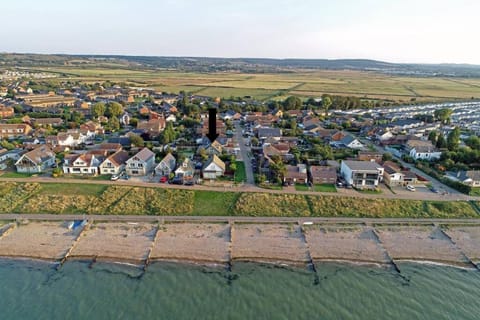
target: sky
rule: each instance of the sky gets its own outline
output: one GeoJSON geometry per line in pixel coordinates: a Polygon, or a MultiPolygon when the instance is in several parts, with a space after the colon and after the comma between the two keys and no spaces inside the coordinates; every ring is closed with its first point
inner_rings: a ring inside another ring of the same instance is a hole
{"type": "Polygon", "coordinates": [[[480,64],[479,18],[480,0],[262,0],[41,0],[14,0],[1,4],[0,52],[143,55],[161,56],[290,58],[329,59],[354,58],[376,59],[391,62],[432,63],[463,63],[480,64]]]}

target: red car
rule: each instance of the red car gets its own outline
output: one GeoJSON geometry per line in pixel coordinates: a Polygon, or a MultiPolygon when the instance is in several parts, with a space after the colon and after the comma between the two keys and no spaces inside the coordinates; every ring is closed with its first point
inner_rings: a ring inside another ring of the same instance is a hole
{"type": "Polygon", "coordinates": [[[166,183],[168,181],[168,177],[166,176],[162,176],[159,181],[161,183],[166,183]]]}

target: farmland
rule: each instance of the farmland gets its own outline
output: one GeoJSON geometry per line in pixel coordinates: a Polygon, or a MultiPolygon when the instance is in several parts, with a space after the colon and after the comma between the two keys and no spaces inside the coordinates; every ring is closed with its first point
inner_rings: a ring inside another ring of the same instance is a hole
{"type": "Polygon", "coordinates": [[[440,101],[462,99],[480,98],[480,83],[479,79],[436,77],[412,77],[383,74],[368,71],[348,70],[305,70],[301,69],[283,73],[244,73],[231,71],[225,72],[185,72],[162,69],[138,70],[117,67],[103,68],[93,66],[89,67],[77,67],[61,66],[63,67],[31,68],[27,70],[54,73],[58,75],[56,81],[73,80],[89,83],[106,81],[127,83],[133,86],[146,87],[165,92],[176,93],[183,91],[201,95],[226,98],[235,97],[250,97],[260,100],[265,100],[294,95],[304,98],[313,97],[318,97],[325,94],[356,96],[361,98],[387,100],[400,103],[408,102],[412,99],[419,101],[440,101]]]}
{"type": "Polygon", "coordinates": [[[152,215],[156,216],[177,215],[243,216],[306,217],[321,217],[430,218],[477,218],[478,214],[469,202],[461,201],[454,202],[387,199],[371,199],[317,195],[233,192],[222,192],[144,187],[94,185],[96,184],[64,184],[60,190],[56,183],[24,183],[6,182],[1,186],[2,195],[0,199],[0,213],[19,213],[84,214],[137,215],[152,215]]]}

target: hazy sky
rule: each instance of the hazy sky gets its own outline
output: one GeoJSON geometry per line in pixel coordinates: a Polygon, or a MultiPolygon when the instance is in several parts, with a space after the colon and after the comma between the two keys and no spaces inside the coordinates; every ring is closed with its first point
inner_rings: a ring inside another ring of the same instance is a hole
{"type": "Polygon", "coordinates": [[[480,0],[472,0],[289,0],[77,0],[14,0],[1,3],[0,52],[76,53],[175,56],[246,57],[295,58],[366,58],[397,62],[413,62],[436,63],[447,62],[480,64],[480,0]]]}

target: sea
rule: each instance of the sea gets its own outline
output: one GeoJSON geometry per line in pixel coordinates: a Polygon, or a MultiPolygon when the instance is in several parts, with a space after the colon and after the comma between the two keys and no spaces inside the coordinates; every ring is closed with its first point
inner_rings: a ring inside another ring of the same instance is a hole
{"type": "Polygon", "coordinates": [[[480,271],[437,265],[401,263],[399,272],[387,267],[357,265],[345,263],[318,263],[315,270],[305,268],[251,263],[235,263],[229,271],[222,266],[202,266],[190,264],[158,262],[150,264],[145,272],[134,266],[111,263],[68,262],[61,266],[39,261],[2,259],[0,263],[0,319],[246,319],[473,319],[480,319],[480,271]]]}

